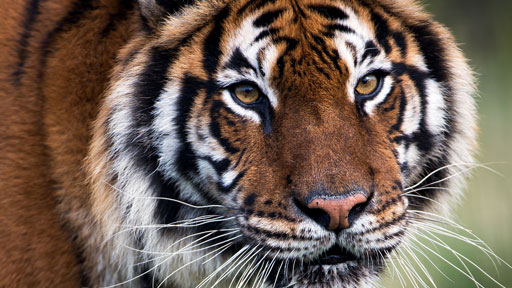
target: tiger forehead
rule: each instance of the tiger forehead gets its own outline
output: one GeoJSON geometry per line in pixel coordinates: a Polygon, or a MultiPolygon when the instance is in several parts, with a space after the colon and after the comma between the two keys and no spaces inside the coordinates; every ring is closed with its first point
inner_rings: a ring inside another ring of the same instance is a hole
{"type": "Polygon", "coordinates": [[[244,75],[250,74],[262,78],[272,73],[270,81],[279,86],[284,85],[287,90],[295,83],[300,86],[308,86],[312,85],[320,87],[334,83],[344,83],[365,60],[379,56],[381,50],[374,38],[374,30],[366,10],[357,6],[339,2],[327,1],[251,1],[234,10],[234,19],[230,25],[235,27],[227,38],[224,68],[230,68],[244,75]]]}

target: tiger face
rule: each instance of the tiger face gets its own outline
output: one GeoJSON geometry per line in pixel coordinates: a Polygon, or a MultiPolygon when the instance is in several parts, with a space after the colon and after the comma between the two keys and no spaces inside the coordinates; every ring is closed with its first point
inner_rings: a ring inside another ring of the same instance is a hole
{"type": "MultiPolygon", "coordinates": [[[[95,133],[95,143],[90,153],[93,180],[102,190],[96,189],[97,200],[105,201],[104,190],[112,189],[114,209],[104,208],[106,246],[113,267],[131,267],[117,276],[101,276],[105,285],[148,279],[173,287],[249,285],[287,287],[351,287],[370,286],[377,278],[389,253],[402,242],[407,234],[410,209],[440,208],[419,197],[407,197],[403,188],[415,183],[434,170],[461,161],[470,162],[470,151],[473,144],[474,103],[471,97],[471,74],[449,34],[410,1],[339,1],[297,0],[241,1],[206,1],[186,6],[177,14],[169,15],[167,8],[152,1],[139,1],[144,23],[140,35],[123,49],[95,133]],[[137,229],[132,234],[111,225],[109,221],[137,229]],[[127,266],[125,261],[145,264],[127,266]]],[[[441,199],[447,193],[426,189],[420,193],[424,198],[441,199]]],[[[446,181],[441,184],[453,188],[459,183],[446,181]]]]}

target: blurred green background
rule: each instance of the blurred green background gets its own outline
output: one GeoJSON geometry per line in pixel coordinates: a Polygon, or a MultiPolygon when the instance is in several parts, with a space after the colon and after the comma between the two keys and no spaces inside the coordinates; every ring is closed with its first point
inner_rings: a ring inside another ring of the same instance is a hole
{"type": "MultiPolygon", "coordinates": [[[[479,138],[481,146],[477,159],[480,163],[501,162],[487,165],[501,173],[503,177],[481,168],[473,170],[474,175],[469,182],[463,202],[457,208],[454,214],[456,221],[472,231],[492,248],[494,252],[508,263],[512,263],[512,115],[512,0],[423,0],[427,10],[433,14],[435,19],[448,27],[453,33],[478,75],[479,83],[479,93],[478,97],[480,124],[480,133],[479,138]]],[[[506,287],[512,287],[512,269],[498,264],[496,269],[486,255],[475,248],[448,237],[441,237],[441,239],[479,266],[506,287]]],[[[477,287],[473,281],[430,252],[426,254],[450,280],[437,271],[423,256],[419,257],[430,272],[437,287],[477,287]]],[[[501,287],[470,264],[466,262],[475,279],[486,287],[501,287]]],[[[464,271],[464,267],[452,253],[440,247],[432,249],[464,271]]],[[[389,271],[387,279],[381,285],[387,288],[402,287],[395,273],[394,277],[389,271]]],[[[425,246],[434,247],[432,243],[424,240],[425,246]]],[[[405,287],[415,287],[409,280],[405,287]]],[[[423,275],[427,285],[434,287],[423,275]]]]}

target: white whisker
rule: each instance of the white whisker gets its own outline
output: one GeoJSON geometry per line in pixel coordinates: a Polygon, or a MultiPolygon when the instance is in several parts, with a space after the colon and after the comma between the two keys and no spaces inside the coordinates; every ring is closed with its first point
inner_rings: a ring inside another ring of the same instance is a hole
{"type": "Polygon", "coordinates": [[[486,163],[482,164],[474,163],[453,163],[439,168],[433,171],[423,178],[417,183],[411,186],[404,188],[404,191],[408,191],[417,187],[423,183],[429,178],[435,174],[445,169],[456,166],[470,166],[472,165],[473,167],[466,168],[456,173],[442,179],[426,185],[424,187],[430,186],[447,180],[451,178],[467,172],[475,168],[482,168],[486,169],[503,177],[505,177],[500,173],[498,172],[493,169],[486,166],[486,165],[495,164],[499,163],[500,162],[497,162],[493,163],[486,163]]]}
{"type": "Polygon", "coordinates": [[[164,278],[161,282],[157,287],[158,288],[162,287],[163,284],[175,274],[186,267],[206,257],[211,254],[213,254],[219,251],[224,251],[230,247],[234,243],[227,243],[227,244],[207,253],[208,254],[203,255],[196,259],[185,264],[179,268],[175,270],[164,278]]]}
{"type": "Polygon", "coordinates": [[[130,194],[123,191],[109,183],[105,181],[102,182],[106,184],[115,190],[115,191],[120,193],[131,198],[142,199],[149,199],[160,200],[169,201],[181,204],[187,206],[191,208],[199,209],[214,208],[227,208],[226,206],[222,205],[202,205],[204,206],[191,204],[181,200],[170,198],[165,197],[147,196],[142,196],[130,194]]]}

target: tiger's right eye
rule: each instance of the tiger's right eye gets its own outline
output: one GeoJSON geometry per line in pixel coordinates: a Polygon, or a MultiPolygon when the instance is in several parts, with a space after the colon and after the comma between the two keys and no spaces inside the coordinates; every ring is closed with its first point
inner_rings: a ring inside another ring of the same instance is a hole
{"type": "Polygon", "coordinates": [[[253,85],[249,84],[238,84],[232,88],[232,95],[238,99],[238,100],[244,104],[252,104],[257,103],[260,99],[261,97],[259,89],[253,85]]]}

